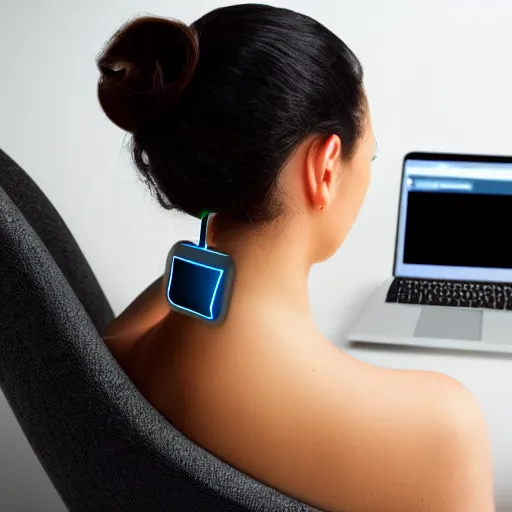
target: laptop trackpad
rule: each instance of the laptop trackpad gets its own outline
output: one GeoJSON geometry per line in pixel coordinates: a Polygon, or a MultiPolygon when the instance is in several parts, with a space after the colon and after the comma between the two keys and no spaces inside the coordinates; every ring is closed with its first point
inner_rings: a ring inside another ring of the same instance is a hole
{"type": "Polygon", "coordinates": [[[423,308],[414,332],[414,337],[453,339],[477,341],[481,340],[482,326],[482,312],[480,311],[431,306],[423,308]]]}

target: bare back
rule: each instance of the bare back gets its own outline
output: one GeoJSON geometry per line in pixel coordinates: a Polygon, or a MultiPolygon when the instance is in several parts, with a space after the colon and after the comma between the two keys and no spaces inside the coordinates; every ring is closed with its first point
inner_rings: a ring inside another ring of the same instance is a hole
{"type": "Polygon", "coordinates": [[[469,394],[451,379],[435,374],[380,369],[353,359],[322,338],[311,326],[281,311],[279,323],[253,318],[243,326],[237,320],[248,316],[234,313],[234,320],[219,328],[213,329],[188,319],[170,315],[161,325],[136,344],[121,364],[152,404],[189,438],[247,474],[300,500],[329,511],[414,511],[487,512],[492,501],[492,486],[475,486],[475,482],[492,482],[484,423],[469,394]]]}

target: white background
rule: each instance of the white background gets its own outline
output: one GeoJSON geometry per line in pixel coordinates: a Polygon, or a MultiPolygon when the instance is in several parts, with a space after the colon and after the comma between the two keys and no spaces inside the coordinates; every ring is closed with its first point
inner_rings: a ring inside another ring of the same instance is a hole
{"type": "MultiPolygon", "coordinates": [[[[313,270],[310,285],[312,303],[317,322],[334,343],[343,346],[344,335],[371,290],[391,273],[402,155],[412,150],[426,150],[512,154],[512,86],[510,21],[512,17],[512,3],[507,0],[342,0],[284,0],[277,3],[309,14],[328,26],[351,46],[363,63],[379,149],[372,185],[362,212],[346,244],[335,257],[313,270]]],[[[46,192],[66,220],[88,258],[117,313],[163,269],[165,256],[173,241],[197,233],[196,223],[160,211],[139,183],[122,147],[124,135],[107,121],[99,109],[95,95],[97,76],[94,57],[113,30],[134,14],[148,12],[193,21],[203,13],[228,2],[201,1],[139,0],[3,0],[0,15],[0,146],[22,165],[46,192]]],[[[496,493],[500,511],[512,510],[512,400],[512,359],[383,349],[351,349],[356,356],[385,366],[439,370],[459,379],[477,395],[488,419],[494,449],[496,493]]],[[[64,510],[20,432],[4,400],[0,394],[0,509],[8,511],[64,510]]]]}

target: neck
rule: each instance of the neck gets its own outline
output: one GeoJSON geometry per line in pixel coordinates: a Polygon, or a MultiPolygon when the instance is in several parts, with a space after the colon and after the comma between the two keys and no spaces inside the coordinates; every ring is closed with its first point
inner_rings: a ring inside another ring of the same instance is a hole
{"type": "Polygon", "coordinates": [[[280,309],[286,308],[302,315],[310,315],[308,292],[308,277],[311,266],[308,248],[308,236],[300,222],[290,223],[285,226],[279,222],[266,226],[235,226],[222,219],[214,218],[210,221],[209,234],[209,245],[232,256],[235,267],[235,293],[238,301],[247,299],[258,304],[279,305],[280,309]]]}

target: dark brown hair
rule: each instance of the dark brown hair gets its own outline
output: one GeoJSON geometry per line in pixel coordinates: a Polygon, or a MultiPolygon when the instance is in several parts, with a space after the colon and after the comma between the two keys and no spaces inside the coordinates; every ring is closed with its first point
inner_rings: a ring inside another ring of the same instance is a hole
{"type": "Polygon", "coordinates": [[[179,22],[156,17],[141,17],[127,24],[114,35],[104,52],[98,59],[98,66],[101,72],[98,88],[99,99],[102,107],[109,119],[124,130],[134,133],[168,107],[177,99],[189,82],[194,72],[198,60],[199,52],[197,35],[193,29],[179,22]]]}
{"type": "Polygon", "coordinates": [[[363,131],[366,103],[362,83],[362,69],[356,57],[338,37],[313,19],[289,10],[262,5],[249,4],[216,9],[189,26],[176,21],[154,17],[137,18],[124,25],[107,44],[97,61],[101,73],[98,90],[100,102],[107,116],[119,127],[133,134],[132,149],[136,167],[164,207],[177,209],[195,215],[206,210],[241,219],[267,222],[281,213],[281,202],[275,187],[280,170],[296,146],[309,135],[329,136],[336,133],[343,140],[343,158],[351,158],[363,131]]]}

